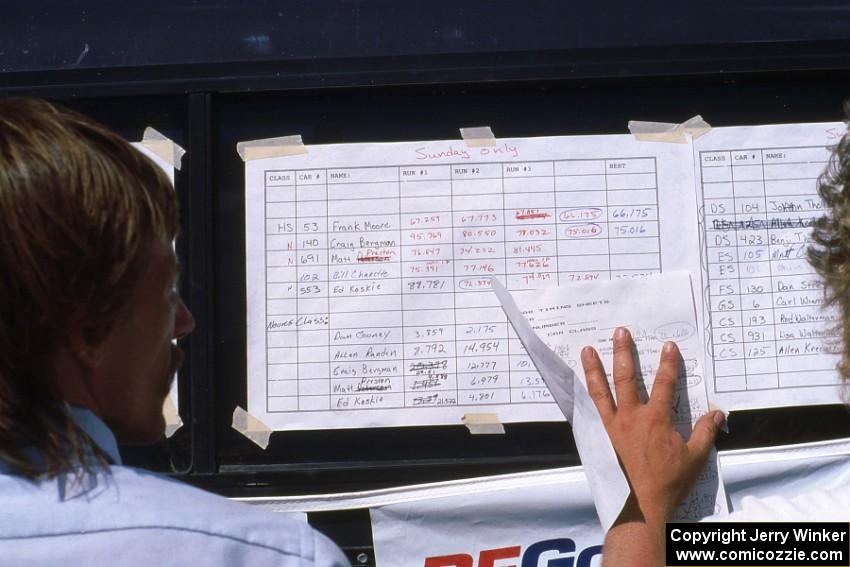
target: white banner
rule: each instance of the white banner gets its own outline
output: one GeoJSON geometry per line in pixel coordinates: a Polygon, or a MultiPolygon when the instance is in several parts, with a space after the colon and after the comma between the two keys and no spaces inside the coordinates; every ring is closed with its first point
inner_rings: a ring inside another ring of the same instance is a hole
{"type": "MultiPolygon", "coordinates": [[[[376,563],[378,567],[593,567],[601,564],[601,546],[604,535],[596,515],[588,485],[581,468],[496,478],[490,487],[483,483],[455,483],[451,494],[445,494],[446,485],[441,487],[441,493],[433,493],[434,488],[423,487],[408,494],[410,501],[371,508],[376,563]]],[[[845,486],[850,482],[850,442],[844,440],[798,446],[729,452],[720,455],[727,493],[734,511],[744,496],[780,495],[792,497],[807,491],[845,486]]]]}
{"type": "MultiPolygon", "coordinates": [[[[600,565],[603,534],[583,471],[580,467],[573,467],[357,493],[274,498],[246,499],[248,503],[265,507],[278,512],[303,512],[369,508],[371,512],[376,565],[382,567],[594,567],[600,565]]],[[[720,461],[731,510],[737,509],[743,497],[779,495],[789,498],[816,489],[829,490],[850,484],[850,438],[803,445],[721,452],[720,461]]]]}
{"type": "Polygon", "coordinates": [[[466,493],[371,509],[376,566],[413,567],[587,567],[600,564],[602,532],[589,489],[583,474],[562,475],[562,481],[538,483],[536,478],[513,488],[482,492],[472,491],[466,493]]]}

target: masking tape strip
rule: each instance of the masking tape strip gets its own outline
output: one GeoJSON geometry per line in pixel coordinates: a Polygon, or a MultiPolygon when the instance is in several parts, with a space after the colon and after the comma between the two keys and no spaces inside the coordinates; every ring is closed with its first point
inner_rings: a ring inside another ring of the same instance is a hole
{"type": "Polygon", "coordinates": [[[238,405],[234,410],[232,420],[232,427],[241,433],[264,450],[267,448],[272,430],[262,422],[250,414],[238,405]]]}
{"type": "Polygon", "coordinates": [[[708,407],[709,411],[713,411],[717,410],[722,412],[726,418],[721,428],[720,428],[723,432],[728,434],[730,432],[728,426],[728,420],[730,413],[729,411],[725,410],[719,406],[712,402],[709,402],[708,407]]]}
{"type": "Polygon", "coordinates": [[[628,121],[628,129],[638,141],[648,141],[678,143],[683,144],[688,142],[687,134],[691,135],[692,139],[696,139],[710,131],[711,127],[699,114],[682,123],[678,124],[656,122],[628,121]]]}
{"type": "Polygon", "coordinates": [[[237,142],[237,152],[244,161],[274,157],[280,157],[292,155],[305,154],[309,152],[304,145],[300,134],[281,137],[264,139],[241,142],[237,142]]]}
{"type": "Polygon", "coordinates": [[[165,437],[170,438],[183,424],[182,420],[176,407],[170,395],[165,397],[162,410],[166,425],[165,432],[165,437]]]}
{"type": "Polygon", "coordinates": [[[462,138],[468,147],[476,147],[495,146],[497,142],[492,130],[489,126],[482,126],[478,127],[459,128],[460,132],[462,138]]]}
{"type": "Polygon", "coordinates": [[[183,148],[178,145],[161,133],[151,127],[147,127],[144,131],[141,143],[143,146],[172,165],[175,169],[180,170],[182,158],[186,152],[183,148]]]}
{"type": "Polygon", "coordinates": [[[504,434],[505,430],[496,413],[469,413],[462,416],[462,420],[472,435],[479,434],[504,434]]]}

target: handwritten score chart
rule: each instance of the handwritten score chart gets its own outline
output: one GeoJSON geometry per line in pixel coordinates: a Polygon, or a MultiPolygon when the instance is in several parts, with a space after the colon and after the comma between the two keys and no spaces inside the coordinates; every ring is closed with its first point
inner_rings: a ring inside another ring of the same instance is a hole
{"type": "Polygon", "coordinates": [[[823,214],[823,205],[816,191],[816,181],[828,162],[831,144],[835,144],[845,131],[843,123],[721,128],[696,141],[694,155],[700,184],[702,220],[705,232],[704,255],[706,297],[711,336],[709,371],[713,371],[714,398],[727,409],[840,402],[836,365],[838,361],[837,311],[823,308],[823,284],[805,258],[813,221],[823,214]]]}
{"type": "Polygon", "coordinates": [[[511,291],[574,282],[636,277],[670,269],[699,270],[699,259],[691,147],[685,145],[636,143],[629,135],[503,139],[494,146],[470,149],[461,141],[310,146],[307,154],[247,161],[246,165],[246,225],[248,316],[248,410],[275,430],[459,423],[465,413],[497,413],[502,422],[563,419],[490,289],[490,276],[497,276],[511,291]]]}

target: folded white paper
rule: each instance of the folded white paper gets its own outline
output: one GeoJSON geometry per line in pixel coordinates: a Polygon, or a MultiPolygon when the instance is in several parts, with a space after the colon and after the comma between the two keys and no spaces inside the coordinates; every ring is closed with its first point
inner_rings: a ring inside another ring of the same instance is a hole
{"type": "MultiPolygon", "coordinates": [[[[617,326],[629,327],[636,344],[636,362],[643,385],[650,392],[663,342],[676,340],[683,357],[683,375],[674,400],[673,421],[681,435],[687,439],[696,420],[709,410],[701,363],[702,353],[697,331],[695,304],[689,276],[683,272],[669,272],[649,277],[597,282],[515,293],[514,298],[496,281],[493,286],[505,312],[525,348],[571,426],[603,528],[607,530],[617,518],[630,492],[630,488],[596,409],[587,392],[582,371],[579,379],[571,368],[580,368],[580,351],[585,344],[594,346],[609,366],[612,352],[611,335],[617,326]]],[[[694,519],[726,511],[727,504],[714,450],[708,464],[693,490],[677,511],[677,519],[694,519]]]]}

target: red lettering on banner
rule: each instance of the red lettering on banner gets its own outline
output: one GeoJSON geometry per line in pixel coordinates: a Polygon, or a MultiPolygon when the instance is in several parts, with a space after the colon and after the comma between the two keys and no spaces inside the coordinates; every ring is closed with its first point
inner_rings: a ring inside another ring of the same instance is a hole
{"type": "MultiPolygon", "coordinates": [[[[594,557],[602,555],[602,545],[597,545],[586,548],[575,556],[576,548],[574,540],[567,538],[552,539],[540,541],[530,545],[522,556],[522,567],[540,566],[545,555],[547,566],[552,567],[591,567],[594,557]],[[557,557],[553,556],[550,552],[558,552],[557,557]]],[[[521,546],[514,546],[480,551],[477,566],[473,561],[473,556],[465,553],[443,556],[429,557],[425,559],[424,567],[496,567],[496,562],[500,560],[520,558],[521,546]]],[[[500,564],[499,567],[517,567],[513,562],[509,565],[500,564]]]]}
{"type": "MultiPolygon", "coordinates": [[[[495,561],[501,559],[519,558],[520,556],[521,546],[514,546],[512,547],[508,547],[481,551],[479,558],[479,562],[478,567],[495,567],[495,561]]],[[[502,567],[516,567],[516,565],[512,564],[511,565],[499,566],[502,567]]]]}
{"type": "Polygon", "coordinates": [[[435,557],[429,557],[425,559],[424,567],[473,567],[473,559],[470,555],[464,554],[454,554],[456,555],[451,555],[435,557]]]}

